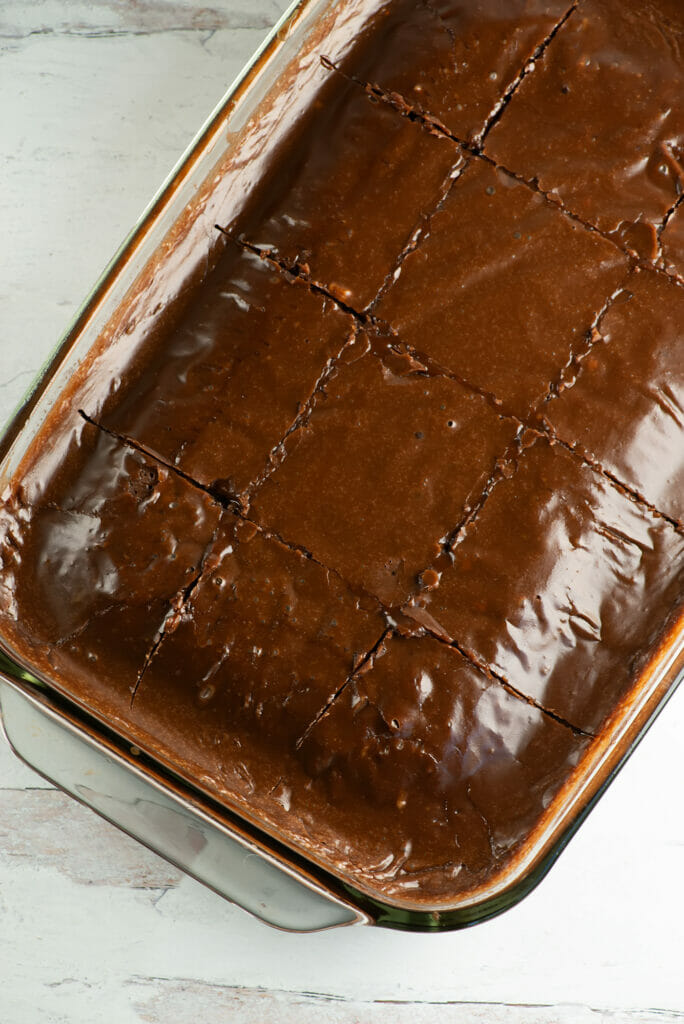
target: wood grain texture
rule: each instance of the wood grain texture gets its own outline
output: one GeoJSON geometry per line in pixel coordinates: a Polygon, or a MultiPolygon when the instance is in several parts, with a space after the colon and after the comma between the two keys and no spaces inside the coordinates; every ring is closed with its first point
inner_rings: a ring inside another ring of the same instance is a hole
{"type": "Polygon", "coordinates": [[[2,311],[2,351],[0,369],[0,425],[10,415],[104,267],[264,34],[263,28],[207,32],[184,32],[144,36],[81,37],[52,35],[33,35],[15,46],[0,42],[0,94],[3,106],[2,193],[0,200],[4,241],[0,249],[0,300],[2,311]]]}
{"type": "Polygon", "coordinates": [[[647,1024],[673,1024],[684,1019],[684,1015],[664,1010],[633,1010],[615,1011],[572,1005],[541,1006],[504,1003],[413,1002],[389,1001],[362,1002],[357,1000],[343,1001],[317,993],[296,993],[202,985],[190,980],[134,979],[131,984],[135,1008],[141,1020],[153,1024],[171,1020],[178,1024],[195,1024],[198,1009],[211,1020],[250,1020],[265,1024],[347,1024],[353,1021],[365,1024],[503,1024],[647,1024]]]}
{"type": "Polygon", "coordinates": [[[179,884],[182,874],[165,861],[153,854],[63,793],[44,789],[27,790],[1,789],[0,794],[0,870],[18,863],[29,864],[33,870],[60,872],[63,876],[80,885],[124,886],[161,892],[179,884]],[[87,845],[82,842],[84,834],[88,837],[87,845]]]}
{"type": "MultiPolygon", "coordinates": [[[[442,935],[414,935],[359,928],[302,936],[272,931],[178,872],[25,769],[0,740],[0,1023],[8,1024],[183,1024],[187,1022],[381,1024],[396,1022],[467,1024],[673,1024],[684,1019],[684,888],[684,816],[681,810],[681,737],[684,732],[684,690],[678,693],[544,882],[516,910],[472,930],[442,935]]],[[[263,35],[264,25],[284,8],[282,0],[173,1],[4,0],[0,5],[0,93],[3,109],[3,145],[0,154],[0,324],[0,420],[5,419],[133,221],[263,35]]]]}
{"type": "Polygon", "coordinates": [[[234,0],[230,3],[213,2],[202,4],[176,0],[99,0],[92,2],[85,0],[33,0],[32,4],[23,0],[4,0],[0,10],[0,37],[9,40],[44,34],[66,34],[90,37],[108,35],[141,34],[193,30],[208,32],[226,29],[258,28],[265,31],[277,20],[285,5],[277,0],[234,0]]]}

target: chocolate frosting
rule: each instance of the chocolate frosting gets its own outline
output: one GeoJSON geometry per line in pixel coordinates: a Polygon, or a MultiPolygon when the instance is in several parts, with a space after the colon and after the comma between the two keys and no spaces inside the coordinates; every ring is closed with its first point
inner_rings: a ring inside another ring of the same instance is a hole
{"type": "Polygon", "coordinates": [[[580,0],[534,69],[521,84],[486,141],[486,153],[560,199],[566,208],[638,253],[653,259],[657,254],[657,230],[684,184],[684,112],[681,101],[684,88],[681,41],[684,30],[684,10],[678,0],[580,0]]]}
{"type": "Polygon", "coordinates": [[[376,84],[389,93],[398,94],[414,108],[440,121],[457,137],[468,142],[479,141],[527,62],[546,42],[569,7],[567,0],[390,0],[381,5],[368,26],[365,40],[359,40],[347,60],[346,69],[358,79],[376,84]]]}
{"type": "MultiPolygon", "coordinates": [[[[59,399],[0,498],[0,639],[10,655],[195,786],[363,892],[405,907],[453,907],[542,856],[550,831],[571,819],[567,796],[587,781],[592,753],[646,685],[653,660],[680,637],[684,571],[682,484],[684,273],[681,254],[682,17],[675,0],[583,0],[571,5],[530,0],[401,0],[391,3],[344,0],[362,29],[332,66],[325,37],[316,58],[322,89],[304,113],[296,105],[296,76],[282,90],[299,112],[268,157],[255,164],[251,202],[177,286],[159,270],[156,293],[169,301],[114,325],[59,399]]],[[[253,146],[263,148],[263,127],[256,126],[253,146]]]]}
{"type": "Polygon", "coordinates": [[[451,551],[452,564],[442,574],[438,585],[417,597],[413,613],[419,621],[461,646],[475,660],[527,697],[586,732],[598,731],[606,717],[632,685],[635,670],[680,600],[684,585],[684,537],[659,515],[639,506],[609,480],[561,447],[540,438],[520,454],[514,473],[498,482],[478,517],[458,534],[451,551]]]}
{"type": "Polygon", "coordinates": [[[639,269],[626,281],[625,290],[600,321],[598,339],[584,359],[579,360],[560,395],[546,406],[544,415],[555,433],[618,478],[655,507],[681,524],[684,520],[684,446],[681,439],[684,420],[684,289],[661,275],[639,269]],[[623,409],[630,409],[629,417],[622,416],[623,409]]]}
{"type": "Polygon", "coordinates": [[[681,195],[661,235],[662,256],[660,261],[668,270],[678,276],[681,282],[684,282],[684,211],[682,207],[681,195]]]}
{"type": "Polygon", "coordinates": [[[355,585],[375,595],[389,607],[401,605],[415,587],[419,572],[433,560],[445,535],[463,520],[480,496],[494,470],[497,459],[517,432],[517,423],[498,414],[484,398],[446,376],[431,376],[419,362],[379,357],[367,348],[368,338],[362,333],[326,382],[308,420],[285,440],[284,459],[254,496],[252,511],[257,520],[272,527],[284,538],[308,550],[355,585]]]}
{"type": "Polygon", "coordinates": [[[361,311],[370,304],[396,265],[397,258],[404,246],[410,244],[417,224],[431,210],[435,195],[448,187],[452,177],[465,165],[462,150],[444,134],[428,132],[408,118],[398,117],[391,106],[366,93],[341,73],[331,71],[323,97],[279,154],[277,174],[254,208],[254,216],[242,222],[242,236],[291,264],[299,263],[313,280],[324,283],[327,289],[345,303],[361,311]]]}
{"type": "Polygon", "coordinates": [[[257,256],[229,245],[171,333],[161,329],[150,337],[99,414],[99,422],[119,434],[136,440],[152,453],[204,485],[216,487],[228,496],[239,497],[267,470],[272,449],[276,448],[311,396],[326,365],[336,357],[354,333],[354,321],[329,300],[279,273],[257,256]]]}
{"type": "Polygon", "coordinates": [[[208,496],[159,463],[76,417],[71,442],[62,452],[57,472],[44,476],[41,462],[15,492],[4,500],[0,522],[0,609],[3,637],[39,671],[56,680],[90,710],[117,722],[128,722],[132,695],[147,657],[186,588],[200,575],[203,555],[218,524],[221,510],[208,496]]]}
{"type": "Polygon", "coordinates": [[[545,395],[558,372],[576,351],[581,351],[598,310],[623,279],[628,262],[616,247],[572,220],[512,176],[475,157],[431,219],[420,245],[406,257],[392,286],[377,305],[377,315],[387,321],[403,341],[428,354],[472,384],[495,394],[506,409],[524,418],[545,395]]]}

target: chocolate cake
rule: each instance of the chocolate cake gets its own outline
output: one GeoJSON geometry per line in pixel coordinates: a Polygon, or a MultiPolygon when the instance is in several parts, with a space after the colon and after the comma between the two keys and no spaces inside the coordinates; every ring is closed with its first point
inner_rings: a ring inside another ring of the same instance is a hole
{"type": "Polygon", "coordinates": [[[683,260],[684,16],[675,0],[513,0],[398,0],[352,5],[367,12],[363,27],[333,61],[322,38],[317,54],[318,96],[278,141],[239,218],[217,225],[211,259],[178,301],[144,324],[127,350],[123,323],[106,359],[86,361],[3,492],[0,507],[0,638],[7,651],[54,688],[204,792],[368,895],[405,907],[441,908],[472,899],[534,845],[592,750],[642,686],[652,661],[680,635],[684,586],[684,270],[683,260]]]}

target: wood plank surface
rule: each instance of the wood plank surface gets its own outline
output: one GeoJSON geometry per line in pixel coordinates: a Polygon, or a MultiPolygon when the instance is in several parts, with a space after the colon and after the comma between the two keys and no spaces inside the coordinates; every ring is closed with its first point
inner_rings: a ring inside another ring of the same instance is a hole
{"type": "MultiPolygon", "coordinates": [[[[681,794],[684,692],[679,692],[542,885],[516,909],[472,930],[440,935],[412,935],[358,927],[301,936],[271,930],[191,880],[54,789],[18,761],[0,740],[0,1023],[5,1024],[186,1024],[226,1021],[248,1024],[433,1024],[673,1024],[684,1019],[684,817],[681,794]]],[[[0,6],[0,100],[3,126],[0,153],[0,420],[6,419],[105,264],[153,192],[285,5],[281,0],[101,0],[5,0],[0,6]]]]}

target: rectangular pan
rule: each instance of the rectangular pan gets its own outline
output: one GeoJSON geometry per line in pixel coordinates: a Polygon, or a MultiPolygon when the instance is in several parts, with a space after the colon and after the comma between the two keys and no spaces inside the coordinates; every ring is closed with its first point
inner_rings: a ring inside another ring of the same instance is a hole
{"type": "MultiPolygon", "coordinates": [[[[390,903],[339,874],[309,851],[306,856],[242,809],[221,807],[196,781],[137,748],[136,737],[97,719],[6,646],[0,666],[4,725],[16,752],[57,784],[225,896],[279,927],[304,930],[362,921],[421,931],[457,928],[481,921],[513,905],[538,883],[662,707],[684,671],[684,637],[674,629],[653,656],[631,696],[590,747],[521,850],[490,882],[451,905],[428,908],[404,902],[390,903]],[[205,863],[173,839],[175,815],[182,815],[214,851],[205,863]],[[151,821],[130,814],[131,805],[142,798],[165,808],[151,821]],[[258,859],[263,868],[259,880],[240,870],[236,848],[258,859]],[[100,764],[100,789],[84,787],[83,772],[100,764]],[[30,739],[35,729],[44,731],[46,742],[37,746],[30,739]],[[61,756],[65,743],[72,753],[61,756]]],[[[151,325],[151,318],[179,299],[216,254],[215,224],[231,224],[249,199],[251,183],[264,172],[282,134],[313,100],[316,95],[319,45],[324,38],[326,53],[336,62],[374,8],[367,3],[302,0],[291,7],[210,118],[110,263],[0,441],[0,494],[20,472],[22,461],[39,435],[59,430],[61,399],[67,385],[86,380],[91,363],[118,365],[122,343],[134,349],[151,325]]]]}

